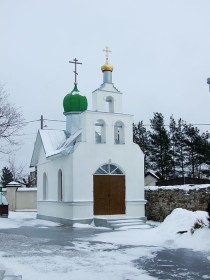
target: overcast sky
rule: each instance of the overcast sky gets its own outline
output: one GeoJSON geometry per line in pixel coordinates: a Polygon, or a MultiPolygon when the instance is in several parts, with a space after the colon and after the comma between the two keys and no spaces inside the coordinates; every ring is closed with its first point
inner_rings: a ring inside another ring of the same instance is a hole
{"type": "MultiPolygon", "coordinates": [[[[210,123],[210,95],[206,81],[210,74],[210,0],[108,0],[104,1],[96,0],[0,0],[0,83],[4,85],[5,89],[10,95],[10,100],[17,106],[21,108],[26,121],[37,120],[42,115],[48,119],[64,120],[62,103],[64,96],[72,90],[74,81],[73,66],[67,62],[75,58],[84,64],[78,67],[78,87],[82,94],[87,95],[90,110],[92,105],[91,94],[102,82],[102,74],[100,68],[105,61],[105,55],[102,51],[105,46],[109,46],[112,51],[109,61],[114,66],[113,77],[114,84],[123,94],[124,113],[129,113],[134,115],[135,122],[143,120],[146,125],[152,117],[155,111],[164,114],[167,124],[172,113],[175,118],[181,118],[191,123],[210,123]]],[[[18,161],[29,165],[37,130],[40,124],[37,122],[26,126],[22,137],[23,145],[17,155],[18,161]]],[[[45,122],[48,128],[58,127],[63,128],[63,123],[45,122]]]]}

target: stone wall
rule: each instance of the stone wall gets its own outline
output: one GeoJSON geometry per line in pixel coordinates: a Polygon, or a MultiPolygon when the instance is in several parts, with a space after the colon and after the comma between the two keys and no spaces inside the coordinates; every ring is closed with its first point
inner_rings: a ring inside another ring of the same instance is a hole
{"type": "Polygon", "coordinates": [[[166,180],[158,180],[153,186],[169,186],[186,185],[197,185],[206,184],[210,184],[210,180],[209,179],[195,178],[187,177],[183,177],[185,178],[177,178],[166,180]]]}
{"type": "Polygon", "coordinates": [[[206,211],[207,205],[210,200],[210,188],[209,184],[202,186],[183,186],[179,188],[178,186],[171,187],[145,187],[145,198],[147,201],[145,212],[145,214],[148,220],[160,221],[161,222],[176,208],[182,208],[193,211],[200,210],[206,211]]]}

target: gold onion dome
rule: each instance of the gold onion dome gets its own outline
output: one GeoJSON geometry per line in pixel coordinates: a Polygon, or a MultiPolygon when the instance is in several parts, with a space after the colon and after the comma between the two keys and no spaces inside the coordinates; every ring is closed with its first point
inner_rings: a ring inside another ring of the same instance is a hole
{"type": "Polygon", "coordinates": [[[102,72],[107,71],[111,71],[112,73],[113,69],[113,66],[111,64],[107,63],[105,63],[105,64],[101,66],[101,68],[102,72]]]}
{"type": "Polygon", "coordinates": [[[109,65],[108,58],[108,54],[112,51],[107,47],[102,51],[106,52],[106,63],[103,65],[101,67],[102,72],[107,71],[111,71],[112,72],[113,71],[113,67],[110,63],[109,65]]]}

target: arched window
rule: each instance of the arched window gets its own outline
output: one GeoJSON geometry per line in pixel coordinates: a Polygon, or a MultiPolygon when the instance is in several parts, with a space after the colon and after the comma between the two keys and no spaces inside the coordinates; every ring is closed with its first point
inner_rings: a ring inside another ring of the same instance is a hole
{"type": "Polygon", "coordinates": [[[45,172],[44,171],[43,178],[43,200],[46,200],[48,195],[48,193],[46,192],[48,192],[47,188],[48,188],[47,176],[45,172]]]}
{"type": "Polygon", "coordinates": [[[97,122],[95,124],[95,142],[98,143],[105,143],[106,141],[106,131],[105,122],[102,120],[97,120],[97,122]]]}
{"type": "Polygon", "coordinates": [[[58,172],[58,201],[63,201],[63,183],[62,172],[60,169],[58,172]]]}
{"type": "Polygon", "coordinates": [[[125,143],[124,134],[124,126],[123,122],[119,121],[117,121],[114,126],[114,140],[115,144],[123,144],[125,143]]]}
{"type": "Polygon", "coordinates": [[[107,110],[105,111],[112,113],[114,112],[114,101],[113,97],[109,96],[106,98],[107,110]]]}
{"type": "Polygon", "coordinates": [[[99,167],[95,173],[96,174],[105,174],[103,175],[107,174],[108,175],[113,174],[111,175],[123,174],[123,171],[118,167],[113,164],[104,164],[106,165],[102,165],[100,168],[99,167]]]}

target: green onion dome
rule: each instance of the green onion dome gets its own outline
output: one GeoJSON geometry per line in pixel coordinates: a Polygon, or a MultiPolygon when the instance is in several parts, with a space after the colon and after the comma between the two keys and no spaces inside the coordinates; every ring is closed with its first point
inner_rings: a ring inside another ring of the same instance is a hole
{"type": "Polygon", "coordinates": [[[63,103],[64,112],[70,112],[77,111],[82,112],[86,110],[87,110],[88,102],[87,104],[87,99],[86,97],[79,94],[79,90],[77,88],[77,84],[75,84],[74,89],[70,92],[72,93],[67,94],[64,98],[63,103]]]}

